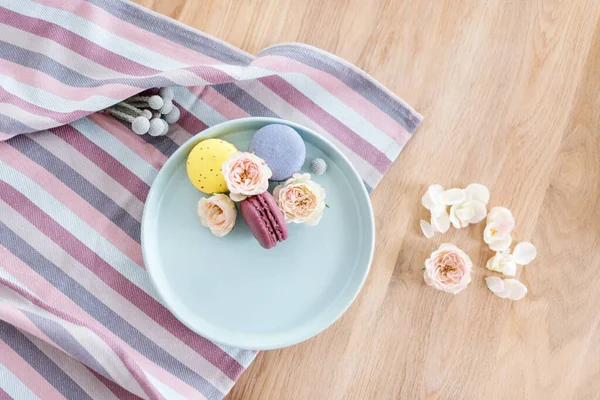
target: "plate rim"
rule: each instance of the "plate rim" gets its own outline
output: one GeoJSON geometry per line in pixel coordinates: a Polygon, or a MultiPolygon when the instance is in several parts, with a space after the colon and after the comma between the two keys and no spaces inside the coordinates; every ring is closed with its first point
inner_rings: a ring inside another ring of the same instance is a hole
{"type": "Polygon", "coordinates": [[[370,197],[363,180],[345,154],[326,138],[313,130],[302,125],[288,120],[268,117],[245,117],[222,122],[209,127],[192,136],[180,145],[176,151],[171,154],[157,173],[152,183],[144,204],[141,226],[140,244],[145,268],[150,278],[151,283],[161,301],[161,304],[189,329],[201,336],[209,340],[219,344],[247,350],[269,350],[287,347],[303,342],[323,332],[340,319],[354,302],[362,289],[370,271],[373,261],[376,235],[374,214],[370,197]],[[157,278],[154,274],[151,259],[147,252],[144,239],[146,228],[150,223],[148,214],[149,204],[154,203],[159,200],[163,192],[158,192],[156,182],[168,163],[172,162],[193,141],[206,139],[218,136],[218,132],[231,126],[241,125],[256,122],[268,124],[284,124],[307,133],[326,143],[330,148],[334,152],[348,164],[354,176],[361,182],[359,193],[367,199],[368,211],[368,226],[371,238],[368,248],[369,253],[367,266],[362,272],[358,286],[351,294],[349,301],[323,325],[317,325],[303,335],[299,336],[294,340],[269,341],[260,346],[252,346],[245,342],[215,337],[209,333],[204,332],[186,321],[171,305],[166,299],[161,288],[157,283],[157,278]]]}

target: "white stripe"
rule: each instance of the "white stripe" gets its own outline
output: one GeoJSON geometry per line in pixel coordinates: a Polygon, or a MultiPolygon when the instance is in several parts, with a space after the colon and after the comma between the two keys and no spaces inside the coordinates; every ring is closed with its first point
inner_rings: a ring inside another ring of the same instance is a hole
{"type": "Polygon", "coordinates": [[[130,194],[127,190],[123,190],[123,186],[106,173],[95,164],[67,143],[50,132],[39,132],[29,136],[29,137],[73,169],[100,191],[133,217],[137,221],[141,220],[144,205],[141,201],[130,194]]]}
{"type": "Polygon", "coordinates": [[[363,179],[369,186],[374,187],[382,179],[382,174],[370,164],[348,148],[336,138],[327,132],[304,114],[281,98],[275,93],[265,86],[259,81],[242,81],[235,83],[253,97],[264,104],[270,104],[270,109],[282,118],[296,122],[309,128],[320,134],[335,145],[339,149],[343,152],[363,179]]]}
{"type": "MultiPolygon", "coordinates": [[[[156,169],[111,134],[87,118],[82,118],[70,124],[74,128],[117,160],[129,170],[147,184],[150,185],[154,179],[157,173],[156,169]]],[[[130,135],[135,135],[132,131],[130,135]]]]}
{"type": "Polygon", "coordinates": [[[5,24],[0,24],[0,40],[28,50],[43,54],[63,65],[87,77],[94,79],[102,79],[123,78],[129,76],[103,66],[69,49],[54,41],[5,24]]]}
{"type": "Polygon", "coordinates": [[[14,399],[23,400],[39,400],[39,397],[36,395],[7,368],[2,364],[0,364],[0,387],[9,395],[14,399]]]}
{"type": "Polygon", "coordinates": [[[172,59],[135,43],[127,40],[101,27],[86,19],[69,12],[55,8],[45,6],[30,0],[4,0],[2,5],[6,8],[24,15],[56,24],[113,52],[148,67],[161,71],[169,69],[183,68],[190,65],[172,59]]]}
{"type": "Polygon", "coordinates": [[[204,102],[186,88],[182,87],[175,87],[174,92],[177,100],[182,106],[185,109],[208,126],[210,126],[227,121],[227,119],[204,102]]]}
{"type": "Polygon", "coordinates": [[[39,130],[45,129],[59,125],[60,123],[50,118],[40,115],[31,113],[15,105],[8,103],[0,102],[0,108],[3,114],[16,120],[19,121],[32,128],[39,130]]]}
{"type": "Polygon", "coordinates": [[[150,283],[145,270],[124,254],[109,241],[84,222],[63,204],[50,195],[40,186],[28,177],[1,161],[0,162],[0,172],[3,180],[20,192],[91,250],[126,278],[152,297],[157,298],[155,291],[150,283]]]}
{"type": "Polygon", "coordinates": [[[400,145],[384,132],[380,130],[359,114],[307,76],[302,74],[294,73],[279,73],[281,77],[315,103],[322,109],[367,141],[393,161],[398,155],[402,149],[400,145]]]}
{"type": "MultiPolygon", "coordinates": [[[[20,237],[27,237],[33,248],[70,276],[101,302],[120,316],[127,316],[127,322],[153,342],[173,356],[193,371],[199,371],[204,378],[220,391],[224,393],[235,383],[218,368],[209,362],[142,311],[115,291],[46,236],[16,211],[0,199],[0,214],[6,217],[6,225],[20,237]]],[[[255,356],[252,352],[219,346],[227,353],[242,365],[247,367],[255,356]]],[[[135,351],[126,344],[122,342],[128,351],[135,351]]]]}
{"type": "Polygon", "coordinates": [[[226,73],[231,76],[236,80],[244,80],[257,79],[262,77],[269,76],[276,74],[276,72],[261,67],[245,66],[240,66],[225,64],[212,65],[213,68],[218,69],[226,73]]]}
{"type": "Polygon", "coordinates": [[[117,101],[100,95],[94,95],[85,100],[79,101],[69,100],[53,94],[44,90],[18,81],[8,76],[0,75],[0,85],[8,92],[28,102],[49,110],[64,113],[68,113],[74,110],[80,110],[94,112],[108,107],[117,101]]]}
{"type": "MultiPolygon", "coordinates": [[[[172,400],[186,400],[187,398],[162,382],[153,376],[147,371],[143,370],[144,373],[150,382],[160,393],[165,399],[172,400]]],[[[198,392],[195,396],[203,396],[199,400],[205,398],[202,394],[198,392]]]]}

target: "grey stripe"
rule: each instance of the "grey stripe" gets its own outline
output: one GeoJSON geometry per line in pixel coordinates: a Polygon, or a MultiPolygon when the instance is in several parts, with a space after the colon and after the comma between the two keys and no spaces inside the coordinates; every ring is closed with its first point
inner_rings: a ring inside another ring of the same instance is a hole
{"type": "MultiPolygon", "coordinates": [[[[75,87],[90,88],[97,87],[109,84],[122,84],[143,89],[176,85],[172,80],[158,76],[123,78],[114,78],[98,80],[88,77],[59,63],[46,55],[28,50],[0,40],[0,57],[20,65],[38,70],[50,76],[67,85],[75,87]]],[[[198,78],[200,84],[203,82],[203,78],[198,78]]]]}
{"type": "Polygon", "coordinates": [[[43,377],[68,399],[91,399],[85,391],[29,340],[26,336],[13,326],[3,321],[0,321],[0,338],[27,362],[43,377]]]}
{"type": "Polygon", "coordinates": [[[227,64],[247,66],[254,58],[244,53],[226,45],[208,36],[203,35],[191,28],[176,24],[175,22],[165,17],[158,16],[131,4],[127,1],[119,0],[86,0],[103,9],[120,19],[131,23],[143,29],[168,39],[183,46],[201,53],[227,64]]]}
{"type": "Polygon", "coordinates": [[[400,124],[410,133],[414,133],[421,120],[408,109],[366,77],[366,72],[364,76],[355,70],[341,63],[334,58],[328,56],[304,46],[296,46],[292,44],[280,45],[261,51],[257,56],[272,55],[284,56],[328,73],[340,80],[373,104],[400,124]]]}
{"type": "Polygon", "coordinates": [[[36,142],[23,134],[12,139],[9,144],[35,162],[51,173],[114,223],[129,236],[140,244],[141,223],[112,200],[103,192],[84,178],[76,171],[36,142]]]}
{"type": "Polygon", "coordinates": [[[257,116],[279,118],[279,116],[277,115],[264,105],[234,83],[225,83],[221,84],[217,84],[212,86],[215,90],[241,108],[252,116],[257,116]]]}
{"type": "Polygon", "coordinates": [[[43,332],[70,355],[102,375],[110,379],[110,375],[98,361],[74,338],[70,332],[61,325],[49,319],[32,313],[27,311],[22,312],[43,332]]]}
{"type": "Polygon", "coordinates": [[[38,252],[2,222],[0,222],[0,243],[55,287],[67,296],[90,315],[144,356],[198,390],[208,398],[216,397],[221,398],[222,394],[206,380],[163,349],[140,332],[89,292],[76,281],[38,252]]]}
{"type": "Polygon", "coordinates": [[[36,129],[30,127],[10,117],[0,113],[0,132],[11,134],[19,134],[25,132],[29,133],[30,132],[34,132],[36,129]]]}

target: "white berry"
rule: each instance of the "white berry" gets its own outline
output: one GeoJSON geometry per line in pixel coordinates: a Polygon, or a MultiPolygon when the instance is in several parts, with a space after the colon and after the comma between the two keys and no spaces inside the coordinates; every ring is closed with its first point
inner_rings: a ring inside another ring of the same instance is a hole
{"type": "Polygon", "coordinates": [[[168,114],[173,108],[173,104],[171,100],[165,100],[163,105],[160,109],[159,112],[162,114],[168,114]]]}
{"type": "Polygon", "coordinates": [[[163,123],[165,122],[160,118],[152,118],[150,121],[150,127],[148,131],[148,133],[152,136],[161,136],[163,133],[164,127],[163,123]]]}
{"type": "Polygon", "coordinates": [[[174,97],[174,93],[172,88],[168,87],[164,87],[159,90],[159,95],[166,101],[172,101],[174,97]]]}
{"type": "Polygon", "coordinates": [[[157,95],[153,95],[148,99],[148,103],[149,107],[155,110],[159,110],[163,107],[164,103],[163,99],[159,96],[157,95]]]}
{"type": "Polygon", "coordinates": [[[150,128],[150,123],[149,119],[143,116],[140,116],[135,118],[132,122],[132,129],[136,134],[141,135],[147,133],[150,128]]]}
{"type": "Polygon", "coordinates": [[[173,124],[179,120],[180,116],[180,111],[178,107],[177,106],[173,106],[172,110],[168,113],[163,116],[164,120],[169,124],[173,124]]]}
{"type": "Polygon", "coordinates": [[[320,158],[315,158],[311,163],[310,168],[312,172],[316,175],[322,175],[327,169],[327,164],[324,160],[320,158]]]}

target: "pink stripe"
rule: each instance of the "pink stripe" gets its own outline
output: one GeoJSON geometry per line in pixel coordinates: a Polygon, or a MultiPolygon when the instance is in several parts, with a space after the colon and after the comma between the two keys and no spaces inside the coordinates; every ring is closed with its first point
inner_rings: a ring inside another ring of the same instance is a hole
{"type": "Polygon", "coordinates": [[[108,132],[109,132],[125,145],[139,156],[158,170],[163,166],[167,159],[167,157],[152,145],[143,140],[141,136],[132,133],[131,129],[128,128],[119,122],[114,118],[102,113],[95,113],[88,116],[90,120],[108,132]]]}
{"type": "Polygon", "coordinates": [[[134,95],[141,90],[136,87],[118,84],[108,84],[93,88],[83,88],[67,85],[56,79],[38,70],[20,65],[4,59],[0,58],[0,69],[3,75],[7,75],[18,81],[33,87],[40,88],[59,97],[75,101],[81,101],[89,99],[92,95],[102,95],[114,99],[116,103],[125,97],[129,97],[134,95]]]}
{"type": "Polygon", "coordinates": [[[18,151],[10,146],[5,146],[0,153],[0,159],[36,182],[51,195],[66,206],[96,231],[104,237],[141,267],[144,268],[140,244],[135,241],[109,219],[95,208],[88,203],[57,178],[42,167],[28,158],[18,151]]]}
{"type": "Polygon", "coordinates": [[[4,102],[13,104],[33,114],[45,116],[63,124],[66,124],[78,119],[86,116],[93,112],[82,110],[77,110],[67,113],[63,113],[50,110],[28,102],[17,96],[16,96],[0,87],[0,100],[4,102]]]}
{"type": "Polygon", "coordinates": [[[9,139],[15,136],[17,136],[13,134],[9,134],[2,132],[0,132],[0,141],[4,141],[9,139]]]}
{"type": "Polygon", "coordinates": [[[119,36],[155,52],[158,52],[180,62],[192,65],[201,64],[216,64],[220,62],[204,54],[185,47],[153,33],[114,16],[105,10],[90,3],[83,1],[45,0],[34,0],[37,2],[44,5],[64,10],[84,18],[105,29],[119,36]]]}
{"type": "MultiPolygon", "coordinates": [[[[0,246],[0,253],[6,262],[5,268],[14,276],[26,284],[28,288],[39,296],[46,299],[52,299],[51,303],[61,305],[62,312],[55,309],[48,304],[39,307],[58,316],[67,321],[86,327],[103,339],[107,344],[123,362],[132,375],[137,375],[130,367],[131,363],[136,363],[166,384],[183,393],[198,393],[195,389],[157,366],[153,362],[142,355],[88,314],[68,297],[25,264],[8,250],[0,246]]],[[[32,297],[23,292],[19,291],[22,296],[39,306],[39,302],[34,302],[32,297]]],[[[146,380],[145,375],[140,371],[141,375],[137,377],[146,380]]]]}
{"type": "Polygon", "coordinates": [[[1,388],[0,389],[0,400],[13,400],[12,397],[1,388]]]}
{"type": "Polygon", "coordinates": [[[311,67],[295,60],[280,56],[262,56],[250,65],[255,66],[260,66],[274,71],[285,72],[303,73],[311,78],[321,86],[375,126],[392,137],[396,142],[403,146],[407,143],[411,136],[404,127],[358,93],[334,76],[320,70],[311,67]]]}
{"type": "Polygon", "coordinates": [[[202,131],[208,127],[206,124],[197,118],[192,114],[186,110],[186,109],[179,105],[180,110],[181,114],[180,119],[177,124],[191,134],[194,135],[202,131]]]}
{"type": "Polygon", "coordinates": [[[8,345],[4,341],[0,340],[0,362],[4,365],[22,382],[35,394],[42,399],[66,399],[63,395],[43,377],[26,361],[8,345]]]}
{"type": "Polygon", "coordinates": [[[95,274],[109,286],[182,341],[215,366],[233,365],[232,370],[222,371],[232,379],[245,369],[238,362],[213,343],[189,330],[156,300],[128,280],[54,220],[40,209],[24,195],[4,182],[0,181],[0,197],[68,253],[95,274]]]}
{"type": "Polygon", "coordinates": [[[5,8],[0,7],[0,22],[31,33],[43,37],[50,39],[91,60],[110,69],[130,75],[142,76],[151,75],[159,72],[157,69],[150,68],[112,52],[99,45],[72,32],[58,25],[36,18],[30,17],[17,13],[5,8]]]}
{"type": "Polygon", "coordinates": [[[145,201],[150,187],[136,175],[105,151],[87,138],[74,128],[68,125],[52,128],[52,132],[57,136],[77,150],[120,184],[137,198],[143,202],[145,201]]]}
{"type": "MultiPolygon", "coordinates": [[[[211,87],[206,87],[202,92],[200,98],[208,105],[227,119],[235,119],[251,116],[248,113],[235,104],[211,87]]],[[[194,89],[191,89],[192,93],[196,94],[194,89]]]]}
{"type": "Polygon", "coordinates": [[[361,157],[367,161],[383,174],[392,163],[387,157],[372,145],[340,122],[318,106],[311,100],[283,79],[283,78],[274,75],[257,79],[263,84],[291,105],[296,108],[335,137],[347,147],[361,157]]]}

